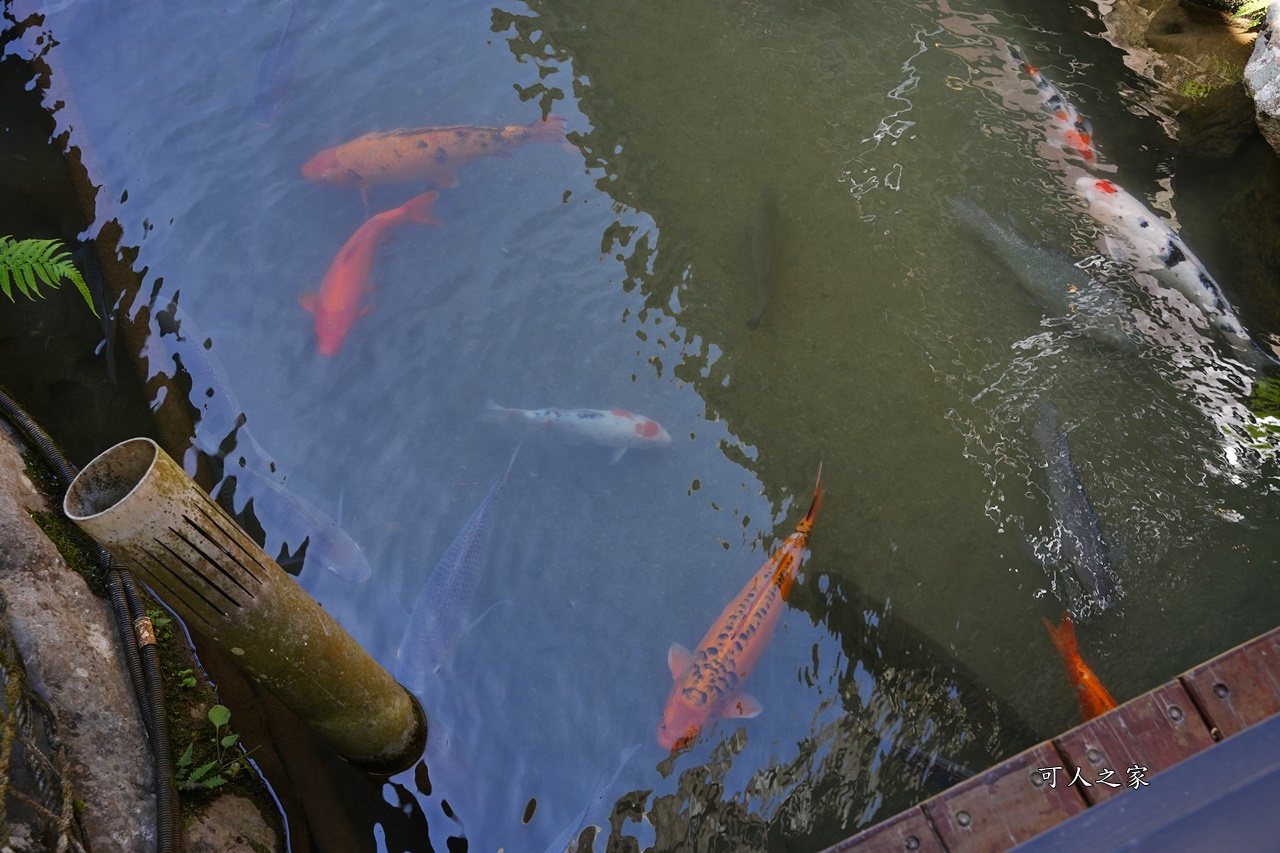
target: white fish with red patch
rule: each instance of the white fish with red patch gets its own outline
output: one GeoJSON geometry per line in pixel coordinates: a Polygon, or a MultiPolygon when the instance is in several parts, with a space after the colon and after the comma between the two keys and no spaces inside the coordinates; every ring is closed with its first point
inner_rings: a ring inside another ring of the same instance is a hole
{"type": "Polygon", "coordinates": [[[1016,47],[1010,46],[1010,55],[1029,75],[1046,107],[1053,117],[1058,130],[1061,134],[1060,143],[1076,152],[1091,167],[1098,163],[1092,139],[1093,133],[1091,124],[1083,117],[1057,86],[1047,79],[1038,69],[1027,61],[1016,47]]]}
{"type": "Polygon", "coordinates": [[[1086,176],[1078,179],[1074,187],[1096,220],[1110,229],[1119,242],[1108,240],[1113,255],[1133,265],[1136,270],[1150,273],[1163,283],[1179,291],[1201,311],[1235,349],[1252,364],[1280,363],[1275,356],[1263,350],[1244,328],[1218,284],[1169,224],[1154,214],[1136,198],[1112,181],[1086,176]]]}
{"type": "Polygon", "coordinates": [[[663,427],[652,419],[620,409],[608,410],[547,408],[530,410],[503,407],[490,401],[481,419],[495,423],[503,423],[515,419],[550,432],[571,444],[589,443],[614,448],[609,464],[617,463],[628,449],[663,448],[670,446],[671,437],[663,427]]]}

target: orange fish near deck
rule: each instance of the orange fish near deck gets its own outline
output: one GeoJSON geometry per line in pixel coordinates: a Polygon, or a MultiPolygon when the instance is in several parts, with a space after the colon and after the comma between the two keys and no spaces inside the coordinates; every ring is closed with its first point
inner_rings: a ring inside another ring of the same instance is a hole
{"type": "Polygon", "coordinates": [[[1082,659],[1079,653],[1074,629],[1069,613],[1064,613],[1060,627],[1056,628],[1046,619],[1042,620],[1052,640],[1063,658],[1069,678],[1076,689],[1080,708],[1083,719],[1087,721],[1117,707],[1117,703],[1082,659]]]}
{"type": "Polygon", "coordinates": [[[667,661],[674,681],[657,734],[660,746],[670,751],[692,745],[702,728],[715,718],[750,718],[759,714],[763,706],[753,697],[740,691],[740,686],[757,664],[780,618],[784,603],[808,554],[807,544],[823,496],[820,467],[813,500],[805,517],[721,615],[692,654],[680,644],[672,644],[667,661]]]}
{"type": "Polygon", "coordinates": [[[398,208],[375,215],[358,228],[339,251],[322,281],[319,292],[306,294],[299,298],[300,305],[315,316],[315,328],[320,355],[332,355],[336,353],[357,318],[367,313],[371,306],[361,306],[375,258],[376,247],[392,227],[409,222],[440,224],[432,215],[432,206],[437,196],[437,192],[428,192],[415,197],[398,208]]]}
{"type": "Polygon", "coordinates": [[[482,156],[510,156],[510,150],[525,144],[540,142],[565,143],[565,117],[552,115],[525,126],[487,127],[463,126],[405,129],[371,133],[317,154],[302,167],[303,176],[315,183],[366,189],[374,185],[424,180],[439,188],[449,188],[457,185],[456,169],[482,156]]]}

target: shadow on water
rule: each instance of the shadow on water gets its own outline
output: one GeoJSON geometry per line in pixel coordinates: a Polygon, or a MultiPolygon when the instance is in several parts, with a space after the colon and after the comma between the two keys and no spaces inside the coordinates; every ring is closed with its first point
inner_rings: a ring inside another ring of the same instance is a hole
{"type": "MultiPolygon", "coordinates": [[[[1103,353],[1021,295],[949,221],[950,198],[1008,199],[1038,238],[1079,249],[1091,239],[1043,168],[1034,91],[1010,74],[1000,48],[1014,38],[1043,56],[1057,36],[1008,11],[919,4],[740,2],[676,6],[543,0],[478,12],[457,3],[418,24],[476,49],[427,68],[450,81],[423,98],[420,30],[352,6],[322,12],[298,0],[268,20],[184,18],[227,53],[210,62],[267,69],[272,134],[249,135],[252,80],[177,127],[112,122],[106,91],[86,125],[108,140],[105,172],[134,187],[126,139],[144,146],[145,182],[116,222],[127,192],[99,191],[99,256],[114,256],[122,227],[124,267],[152,263],[126,285],[106,274],[109,302],[120,305],[117,353],[133,363],[167,450],[221,499],[375,657],[392,665],[412,600],[511,452],[512,436],[474,425],[488,395],[509,406],[575,405],[617,399],[662,419],[675,439],[670,452],[636,451],[609,467],[607,452],[527,440],[495,519],[492,557],[471,614],[497,610],[460,645],[446,689],[422,693],[432,725],[426,762],[390,780],[365,778],[322,751],[262,764],[290,814],[296,849],[445,849],[540,849],[585,824],[608,825],[607,849],[813,849],[836,841],[1073,723],[1076,708],[1040,619],[1061,613],[1061,590],[1025,552],[1050,513],[1029,427],[1040,395],[1061,400],[1076,462],[1110,535],[1127,548],[1119,607],[1079,630],[1119,698],[1136,694],[1232,642],[1204,619],[1169,630],[1166,611],[1241,610],[1230,631],[1252,631],[1274,594],[1247,554],[1266,550],[1268,534],[1214,509],[1231,503],[1260,518],[1228,453],[1249,454],[1206,427],[1206,409],[1237,412],[1242,378],[1220,366],[1186,321],[1164,337],[1198,341],[1183,352],[1103,353]],[[362,212],[356,193],[305,185],[297,167],[317,151],[370,129],[469,120],[533,121],[512,106],[510,83],[531,112],[567,114],[577,155],[554,149],[478,164],[438,199],[441,228],[403,238],[379,262],[388,284],[337,357],[321,360],[296,296],[311,290],[362,212]],[[691,749],[668,757],[654,747],[669,642],[691,642],[794,521],[819,462],[829,491],[806,570],[749,688],[765,699],[760,718],[714,724],[691,749]],[[750,246],[764,188],[777,188],[767,310],[748,328],[762,300],[750,246]],[[1210,584],[1192,570],[1208,557],[1233,583],[1210,584]],[[386,38],[387,69],[363,61],[386,38]],[[331,77],[329,55],[362,58],[331,77]]],[[[1094,124],[1143,152],[1156,147],[1153,126],[1092,98],[1094,124]]],[[[1128,80],[1076,12],[1056,25],[1106,74],[1128,80]]],[[[114,410],[84,447],[148,428],[114,410]]]]}

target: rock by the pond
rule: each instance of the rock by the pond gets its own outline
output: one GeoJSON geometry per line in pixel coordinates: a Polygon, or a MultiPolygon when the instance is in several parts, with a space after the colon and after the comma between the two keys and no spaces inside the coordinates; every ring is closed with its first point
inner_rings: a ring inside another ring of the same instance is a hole
{"type": "Polygon", "coordinates": [[[225,795],[216,799],[201,811],[184,829],[184,850],[188,853],[274,853],[284,848],[272,827],[250,800],[234,795],[225,795]]]}
{"type": "Polygon", "coordinates": [[[31,511],[52,512],[28,477],[22,458],[6,427],[0,427],[0,595],[5,605],[0,633],[12,636],[33,690],[49,706],[56,731],[52,735],[65,754],[65,779],[74,800],[84,803],[79,816],[93,853],[129,853],[154,845],[155,809],[152,780],[152,759],[108,608],[71,569],[31,517],[31,511]]]}
{"type": "Polygon", "coordinates": [[[1220,159],[1232,156],[1243,140],[1254,132],[1254,107],[1241,78],[1255,39],[1244,22],[1235,21],[1222,12],[1171,0],[1095,0],[1106,29],[1106,39],[1125,52],[1124,64],[1159,87],[1151,105],[1169,117],[1166,126],[1182,150],[1195,155],[1220,159]]]}
{"type": "Polygon", "coordinates": [[[1280,3],[1274,2],[1269,7],[1265,25],[1259,33],[1244,73],[1245,84],[1254,100],[1256,122],[1264,137],[1276,152],[1280,154],[1280,37],[1280,3]]]}

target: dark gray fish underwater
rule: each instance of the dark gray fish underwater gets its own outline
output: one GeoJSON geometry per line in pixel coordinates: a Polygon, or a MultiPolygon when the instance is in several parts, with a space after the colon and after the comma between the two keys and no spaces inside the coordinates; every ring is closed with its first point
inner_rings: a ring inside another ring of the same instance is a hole
{"type": "Polygon", "coordinates": [[[748,329],[755,330],[760,326],[764,310],[771,296],[776,269],[778,242],[778,202],[776,189],[769,187],[762,191],[755,210],[751,244],[751,254],[757,292],[758,310],[748,321],[748,329]]]}
{"type": "Polygon", "coordinates": [[[1072,461],[1067,433],[1058,426],[1059,409],[1051,400],[1042,400],[1033,434],[1044,456],[1047,470],[1051,508],[1060,533],[1058,540],[1062,559],[1070,565],[1089,598],[1103,609],[1113,607],[1118,599],[1117,579],[1110,547],[1103,534],[1100,523],[1072,461]]]}
{"type": "Polygon", "coordinates": [[[109,301],[103,274],[91,241],[80,244],[72,254],[72,261],[81,272],[92,297],[93,305],[98,317],[104,340],[100,345],[104,357],[109,381],[114,385],[117,381],[117,371],[115,359],[115,344],[117,324],[117,312],[121,296],[117,298],[114,303],[109,301]]]}
{"type": "Polygon", "coordinates": [[[519,450],[517,445],[505,470],[467,521],[428,577],[417,597],[407,627],[397,651],[395,672],[397,680],[414,694],[421,694],[429,682],[450,659],[459,640],[475,623],[467,620],[485,563],[495,504],[506,483],[519,450]]]}
{"type": "Polygon", "coordinates": [[[1142,345],[1142,340],[1133,323],[1127,305],[1118,292],[1078,267],[1069,255],[1037,244],[1011,224],[1003,225],[967,197],[952,199],[952,208],[959,222],[972,232],[1000,258],[1043,309],[1055,316],[1070,317],[1073,323],[1100,344],[1124,351],[1134,351],[1142,345]]]}
{"type": "Polygon", "coordinates": [[[290,0],[288,16],[283,28],[263,58],[255,83],[252,114],[254,124],[259,128],[266,128],[273,124],[292,93],[294,82],[298,52],[302,34],[310,20],[310,0],[290,0]]]}

